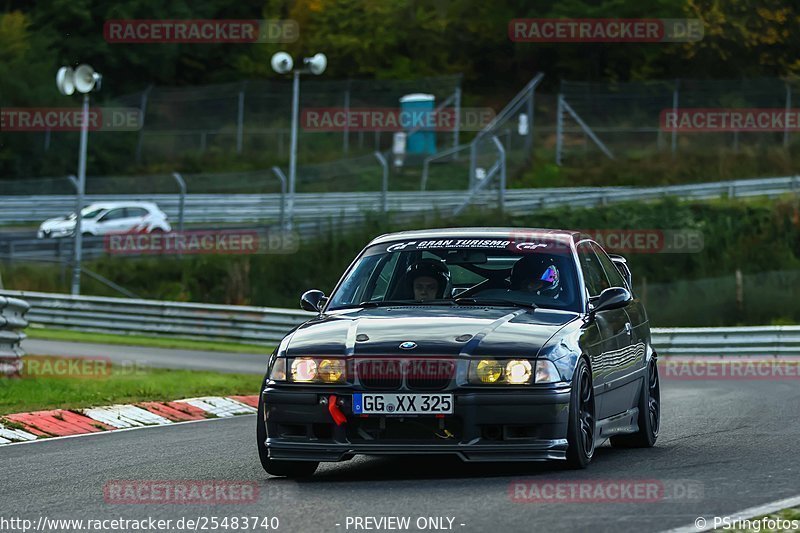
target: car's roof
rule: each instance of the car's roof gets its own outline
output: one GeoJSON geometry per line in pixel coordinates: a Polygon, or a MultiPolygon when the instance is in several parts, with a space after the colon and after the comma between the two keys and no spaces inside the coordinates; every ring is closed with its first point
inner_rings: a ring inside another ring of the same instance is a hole
{"type": "Polygon", "coordinates": [[[96,202],[88,205],[87,208],[100,209],[109,209],[121,207],[139,207],[151,209],[158,209],[157,205],[153,202],[141,201],[113,201],[111,202],[96,202]]]}
{"type": "Polygon", "coordinates": [[[412,239],[470,238],[505,239],[526,239],[545,239],[554,241],[565,242],[572,241],[581,234],[577,231],[541,228],[491,227],[458,227],[456,228],[443,228],[407,231],[385,234],[374,239],[370,244],[375,244],[412,239]]]}

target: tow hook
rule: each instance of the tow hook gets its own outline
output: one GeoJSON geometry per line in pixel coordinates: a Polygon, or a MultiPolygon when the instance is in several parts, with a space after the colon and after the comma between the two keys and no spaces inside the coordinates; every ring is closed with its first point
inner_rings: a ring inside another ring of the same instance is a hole
{"type": "Polygon", "coordinates": [[[347,420],[346,417],[339,408],[337,400],[336,395],[330,395],[327,402],[328,406],[328,410],[330,414],[337,426],[339,426],[346,423],[347,420]]]}

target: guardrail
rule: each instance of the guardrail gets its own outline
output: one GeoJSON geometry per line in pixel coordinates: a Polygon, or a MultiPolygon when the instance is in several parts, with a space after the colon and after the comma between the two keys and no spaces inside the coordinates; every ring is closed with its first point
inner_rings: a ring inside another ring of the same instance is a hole
{"type": "MultiPolygon", "coordinates": [[[[593,206],[615,202],[648,200],[668,196],[690,199],[705,199],[721,197],[743,198],[757,196],[776,196],[787,193],[800,192],[800,176],[780,177],[652,187],[596,187],[517,189],[507,189],[504,196],[504,208],[510,212],[524,212],[532,209],[560,205],[593,206]]],[[[186,194],[184,219],[186,223],[236,223],[278,221],[281,204],[281,194],[186,194]]],[[[381,210],[383,203],[382,191],[366,192],[300,193],[295,195],[294,212],[294,223],[300,225],[330,219],[362,219],[365,212],[381,210]]],[[[389,191],[385,201],[389,212],[424,213],[436,210],[443,213],[452,213],[472,194],[471,206],[497,206],[498,192],[487,189],[482,192],[463,190],[429,191],[389,191]]],[[[0,196],[0,224],[34,223],[74,211],[74,195],[38,195],[34,196],[0,196]]],[[[177,220],[180,204],[179,195],[155,194],[121,195],[86,195],[86,203],[99,202],[144,200],[156,202],[172,220],[177,220]]]]}
{"type": "Polygon", "coordinates": [[[17,298],[0,296],[0,375],[11,375],[18,374],[21,369],[21,357],[24,353],[20,347],[20,342],[26,337],[22,331],[28,324],[25,315],[31,306],[27,302],[17,298]]]}
{"type": "Polygon", "coordinates": [[[91,332],[149,335],[161,335],[203,340],[222,340],[255,343],[275,344],[291,329],[314,315],[308,312],[265,307],[235,306],[107,297],[93,297],[23,291],[0,291],[0,295],[24,298],[30,303],[29,321],[35,325],[91,332]]]}
{"type": "MultiPolygon", "coordinates": [[[[0,302],[4,296],[9,296],[11,301],[26,303],[13,298],[23,298],[30,303],[29,321],[36,325],[85,331],[127,334],[162,335],[204,340],[225,340],[268,345],[278,342],[291,329],[316,315],[305,311],[263,307],[220,305],[103,297],[74,296],[61,294],[20,291],[0,291],[0,302]]],[[[752,327],[678,328],[652,328],[652,342],[659,354],[681,356],[800,356],[800,326],[758,326],[752,327]]]]}

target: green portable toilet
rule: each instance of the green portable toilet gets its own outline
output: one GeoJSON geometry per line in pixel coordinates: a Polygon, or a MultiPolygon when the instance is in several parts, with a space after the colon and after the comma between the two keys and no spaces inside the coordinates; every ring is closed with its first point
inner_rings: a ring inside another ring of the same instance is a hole
{"type": "Polygon", "coordinates": [[[431,94],[415,93],[406,95],[400,98],[401,116],[401,125],[408,132],[423,123],[421,128],[408,136],[406,149],[408,154],[436,154],[436,135],[434,125],[435,96],[431,94]]]}

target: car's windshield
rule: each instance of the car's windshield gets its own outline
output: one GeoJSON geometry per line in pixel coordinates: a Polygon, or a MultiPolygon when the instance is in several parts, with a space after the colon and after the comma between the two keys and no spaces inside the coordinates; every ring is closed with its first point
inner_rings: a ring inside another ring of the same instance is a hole
{"type": "MultiPolygon", "coordinates": [[[[82,217],[85,219],[93,219],[97,217],[106,210],[102,208],[97,208],[87,207],[82,210],[82,217]]],[[[75,212],[72,212],[67,215],[66,220],[75,220],[76,216],[75,212]]]]}
{"type": "Polygon", "coordinates": [[[574,262],[568,247],[556,242],[542,242],[539,246],[517,247],[513,241],[481,239],[442,239],[383,244],[370,247],[351,268],[331,298],[328,310],[357,307],[405,304],[426,305],[469,305],[542,307],[577,311],[580,307],[580,297],[574,262]]]}

